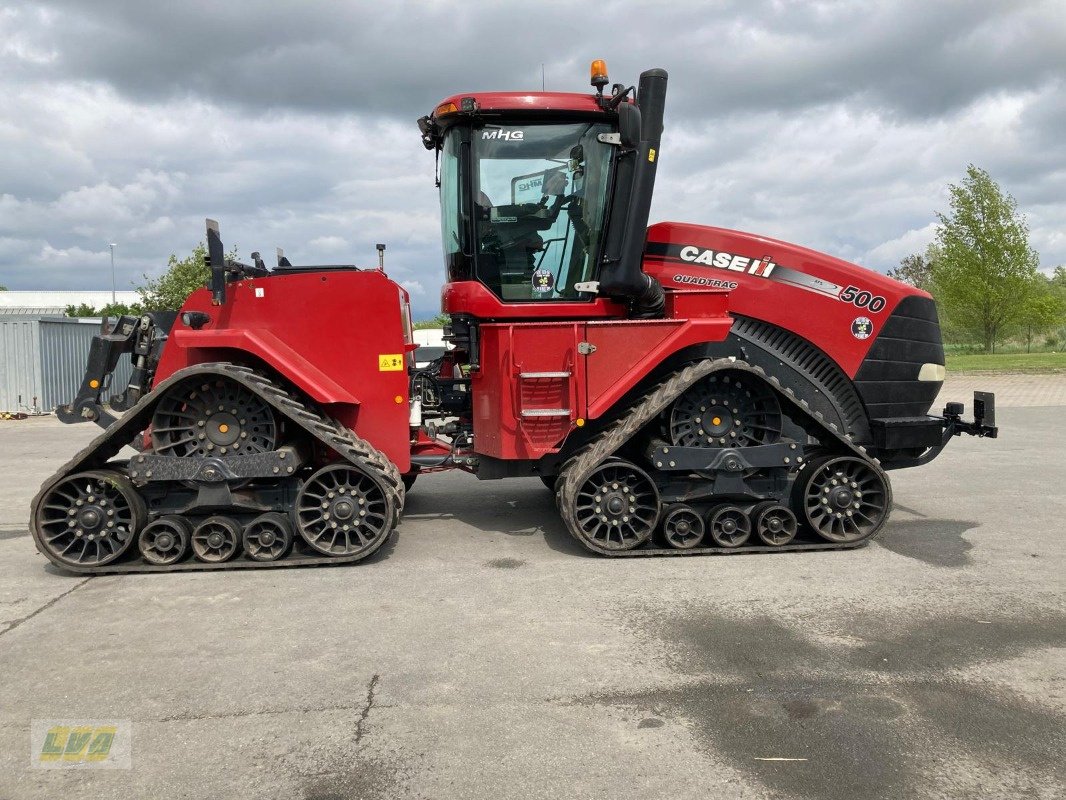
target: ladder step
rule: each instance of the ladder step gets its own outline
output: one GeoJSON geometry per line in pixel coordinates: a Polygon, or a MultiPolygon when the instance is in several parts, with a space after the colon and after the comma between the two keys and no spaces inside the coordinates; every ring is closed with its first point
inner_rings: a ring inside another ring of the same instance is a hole
{"type": "Polygon", "coordinates": [[[528,409],[521,411],[521,417],[559,417],[571,415],[571,409],[528,409]]]}
{"type": "Polygon", "coordinates": [[[572,373],[568,371],[548,371],[546,372],[528,372],[519,374],[519,379],[562,378],[566,378],[570,377],[572,373]]]}

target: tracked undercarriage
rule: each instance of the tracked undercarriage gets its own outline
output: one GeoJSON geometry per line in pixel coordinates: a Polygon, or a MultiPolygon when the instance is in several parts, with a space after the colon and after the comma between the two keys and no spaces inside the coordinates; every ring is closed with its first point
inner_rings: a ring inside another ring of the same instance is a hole
{"type": "Polygon", "coordinates": [[[243,366],[215,362],[185,369],[172,375],[78,454],[44,485],[32,504],[31,530],[39,550],[61,568],[82,573],[105,573],[286,566],[353,562],[368,558],[384,544],[402,512],[404,488],[396,467],[371,445],[274,380],[243,366]],[[137,438],[148,428],[147,447],[127,459],[114,459],[129,443],[145,444],[137,438]]]}
{"type": "Polygon", "coordinates": [[[782,390],[760,370],[734,358],[695,363],[667,377],[567,463],[555,483],[558,507],[570,533],[587,549],[603,555],[678,555],[846,548],[865,543],[882,529],[892,507],[889,479],[875,459],[808,409],[807,403],[782,390]],[[797,438],[785,436],[782,420],[789,421],[797,438]]]}

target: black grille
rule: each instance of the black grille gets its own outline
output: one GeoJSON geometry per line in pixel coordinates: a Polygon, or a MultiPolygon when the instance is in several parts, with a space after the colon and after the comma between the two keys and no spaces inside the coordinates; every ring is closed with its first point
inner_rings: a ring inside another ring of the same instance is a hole
{"type": "Polygon", "coordinates": [[[944,353],[935,303],[930,298],[911,296],[901,301],[882,327],[874,343],[855,376],[855,386],[866,405],[871,418],[921,417],[927,413],[942,385],[940,381],[918,381],[918,373],[923,363],[944,364],[944,353]]]}

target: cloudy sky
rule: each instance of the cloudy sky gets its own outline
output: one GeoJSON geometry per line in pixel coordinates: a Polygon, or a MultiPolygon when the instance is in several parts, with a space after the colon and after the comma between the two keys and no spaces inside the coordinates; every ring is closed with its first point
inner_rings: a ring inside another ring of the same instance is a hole
{"type": "Polygon", "coordinates": [[[203,217],[219,218],[225,243],[270,254],[280,244],[297,263],[376,263],[375,242],[385,241],[389,273],[408,284],[419,316],[435,314],[442,274],[432,156],[422,148],[414,122],[444,96],[463,91],[540,88],[542,63],[549,90],[587,91],[587,62],[605,57],[613,81],[633,83],[642,68],[661,66],[671,73],[667,118],[653,217],[749,230],[811,246],[883,271],[931,240],[935,210],[946,210],[946,185],[960,179],[970,161],[988,170],[1020,202],[1045,269],[1066,261],[1066,13],[1061,0],[825,2],[496,2],[254,2],[247,0],[0,2],[0,283],[12,289],[109,289],[108,242],[117,242],[118,288],[129,288],[144,273],[158,273],[170,252],[187,253],[203,236],[203,217]]]}

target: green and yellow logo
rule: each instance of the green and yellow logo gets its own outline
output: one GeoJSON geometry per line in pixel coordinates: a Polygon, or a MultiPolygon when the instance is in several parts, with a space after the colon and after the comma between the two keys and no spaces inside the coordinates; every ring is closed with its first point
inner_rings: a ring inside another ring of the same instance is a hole
{"type": "Polygon", "coordinates": [[[117,731],[117,725],[106,725],[98,727],[84,726],[73,727],[62,725],[57,725],[48,729],[39,756],[41,762],[65,761],[70,762],[98,762],[106,760],[110,754],[117,731]]]}
{"type": "Polygon", "coordinates": [[[54,720],[34,720],[31,729],[31,761],[33,766],[43,768],[84,768],[131,769],[131,741],[132,729],[129,721],[97,720],[54,720]]]}

